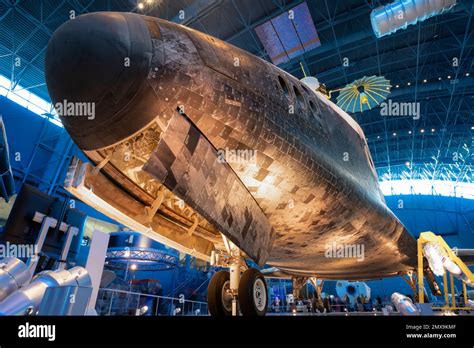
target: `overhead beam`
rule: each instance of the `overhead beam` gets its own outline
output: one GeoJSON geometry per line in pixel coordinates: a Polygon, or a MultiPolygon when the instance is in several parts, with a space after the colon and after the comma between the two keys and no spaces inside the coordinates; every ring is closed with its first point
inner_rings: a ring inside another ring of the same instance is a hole
{"type": "Polygon", "coordinates": [[[191,4],[180,11],[173,17],[169,20],[179,24],[188,26],[206,16],[219,7],[223,0],[194,0],[191,4]]]}

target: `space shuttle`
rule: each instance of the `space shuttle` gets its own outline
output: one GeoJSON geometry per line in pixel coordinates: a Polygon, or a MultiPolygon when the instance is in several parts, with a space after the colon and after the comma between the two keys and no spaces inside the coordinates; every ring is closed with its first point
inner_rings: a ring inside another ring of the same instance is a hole
{"type": "Polygon", "coordinates": [[[65,23],[55,31],[48,45],[46,57],[46,82],[53,104],[76,106],[57,109],[63,125],[91,162],[73,161],[65,187],[78,198],[117,221],[169,246],[231,270],[217,272],[209,284],[209,308],[212,315],[229,315],[238,311],[245,315],[264,315],[266,302],[265,280],[261,273],[242,261],[249,258],[259,265],[268,265],[289,276],[303,278],[363,280],[393,276],[414,270],[416,265],[416,243],[402,224],[386,206],[363,131],[357,123],[310,84],[301,81],[270,63],[232,45],[193,29],[163,20],[131,13],[98,12],[80,16],[65,23]],[[350,250],[363,251],[355,256],[350,250]]]}

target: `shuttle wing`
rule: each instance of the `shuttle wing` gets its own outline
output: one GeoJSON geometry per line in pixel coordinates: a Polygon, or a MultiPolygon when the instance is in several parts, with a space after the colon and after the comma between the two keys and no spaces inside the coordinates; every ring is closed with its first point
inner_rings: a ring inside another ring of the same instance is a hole
{"type": "Polygon", "coordinates": [[[265,278],[284,279],[292,279],[292,275],[281,270],[275,267],[269,267],[271,268],[267,268],[260,270],[262,274],[263,274],[265,278]]]}
{"type": "Polygon", "coordinates": [[[259,205],[229,165],[219,155],[217,150],[192,122],[183,114],[176,111],[150,159],[143,168],[205,218],[260,265],[264,264],[270,252],[275,237],[274,230],[259,205]]]}

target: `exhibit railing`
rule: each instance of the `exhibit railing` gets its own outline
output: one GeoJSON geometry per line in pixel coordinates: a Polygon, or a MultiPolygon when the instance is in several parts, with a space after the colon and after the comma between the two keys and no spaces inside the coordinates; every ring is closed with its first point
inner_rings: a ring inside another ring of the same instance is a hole
{"type": "Polygon", "coordinates": [[[183,298],[178,298],[154,295],[115,289],[107,289],[103,288],[99,290],[97,299],[96,308],[98,315],[109,316],[198,316],[209,315],[208,310],[208,306],[206,302],[187,300],[183,298]]]}
{"type": "Polygon", "coordinates": [[[378,315],[399,314],[393,311],[393,306],[388,302],[381,305],[363,304],[356,305],[354,304],[331,304],[329,311],[320,307],[314,307],[307,302],[302,304],[282,305],[277,306],[273,305],[269,306],[268,313],[283,314],[291,314],[300,315],[298,314],[317,315],[325,314],[334,315],[378,315]]]}
{"type": "MultiPolygon", "coordinates": [[[[294,305],[282,305],[278,306],[274,305],[269,306],[267,313],[271,314],[280,315],[326,315],[335,316],[339,315],[356,316],[379,315],[402,315],[398,313],[391,302],[384,302],[380,305],[368,304],[334,304],[330,305],[330,310],[319,307],[313,308],[313,306],[308,303],[294,305]]],[[[444,302],[437,301],[433,301],[432,306],[436,312],[436,307],[442,306],[444,302]]],[[[462,306],[463,302],[456,298],[456,303],[458,306],[462,306]]],[[[474,314],[474,309],[468,312],[474,314]]]]}

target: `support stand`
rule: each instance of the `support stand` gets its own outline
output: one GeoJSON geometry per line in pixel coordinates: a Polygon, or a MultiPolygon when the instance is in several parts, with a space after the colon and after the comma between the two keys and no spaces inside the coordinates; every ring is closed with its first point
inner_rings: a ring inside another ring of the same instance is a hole
{"type": "Polygon", "coordinates": [[[238,316],[238,291],[240,280],[242,261],[240,250],[234,243],[222,235],[223,241],[229,256],[230,280],[230,290],[233,298],[232,303],[232,316],[238,316]]]}
{"type": "MultiPolygon", "coordinates": [[[[420,301],[421,296],[420,291],[424,293],[423,289],[419,288],[422,290],[417,289],[417,278],[419,278],[420,277],[420,273],[418,273],[416,278],[414,272],[410,271],[403,275],[401,275],[402,279],[409,285],[412,291],[413,295],[414,302],[417,302],[424,303],[420,301]]],[[[422,279],[423,277],[423,273],[421,273],[421,277],[422,279]]]]}
{"type": "Polygon", "coordinates": [[[463,278],[464,307],[456,307],[455,295],[454,280],[453,274],[445,270],[443,277],[443,281],[445,305],[441,307],[433,307],[433,309],[450,310],[471,310],[473,309],[467,306],[466,281],[474,285],[474,275],[464,263],[453,251],[441,236],[437,236],[431,232],[424,232],[420,234],[417,242],[418,256],[418,281],[419,303],[424,303],[423,278],[423,263],[424,259],[423,248],[424,244],[432,243],[438,245],[441,249],[445,257],[449,258],[454,263],[461,269],[463,278]],[[451,305],[449,302],[449,291],[447,277],[448,272],[449,273],[451,296],[451,305]]]}

